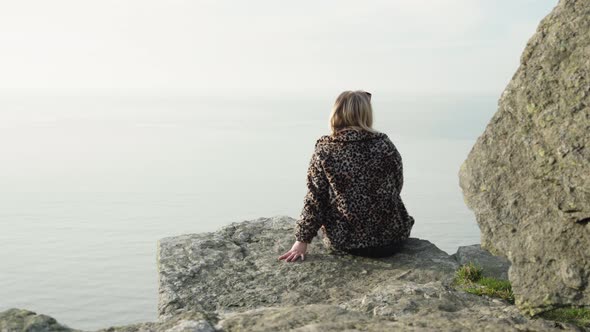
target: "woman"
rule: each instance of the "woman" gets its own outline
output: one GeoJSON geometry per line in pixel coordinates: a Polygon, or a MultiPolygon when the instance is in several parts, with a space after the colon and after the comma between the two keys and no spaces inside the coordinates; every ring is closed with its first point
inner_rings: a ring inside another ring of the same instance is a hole
{"type": "Polygon", "coordinates": [[[323,242],[331,251],[371,257],[384,257],[394,254],[409,236],[415,219],[409,215],[400,197],[403,181],[403,170],[401,156],[387,135],[372,129],[372,109],[370,101],[371,93],[356,90],[342,92],[336,100],[331,113],[330,122],[333,134],[320,137],[316,142],[307,175],[307,183],[308,191],[304,199],[304,207],[295,228],[296,241],[290,250],[277,259],[293,262],[300,258],[304,260],[308,245],[321,227],[323,235],[323,242]]]}

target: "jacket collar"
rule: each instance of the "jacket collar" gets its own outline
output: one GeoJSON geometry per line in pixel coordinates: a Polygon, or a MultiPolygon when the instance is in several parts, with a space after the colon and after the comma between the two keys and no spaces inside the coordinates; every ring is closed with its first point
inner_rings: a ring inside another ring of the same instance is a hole
{"type": "Polygon", "coordinates": [[[349,129],[340,131],[333,135],[325,135],[320,138],[320,141],[327,142],[346,142],[363,141],[387,137],[386,134],[379,132],[374,133],[364,130],[358,130],[349,129]]]}

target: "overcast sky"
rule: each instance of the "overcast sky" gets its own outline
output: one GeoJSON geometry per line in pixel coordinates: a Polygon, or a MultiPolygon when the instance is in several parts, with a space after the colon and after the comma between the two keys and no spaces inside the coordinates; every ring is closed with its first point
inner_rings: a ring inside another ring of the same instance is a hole
{"type": "Polygon", "coordinates": [[[381,0],[376,1],[324,0],[281,1],[275,0],[228,1],[224,0],[161,1],[145,0],[69,0],[0,0],[0,94],[77,93],[228,95],[252,96],[263,95],[333,95],[345,89],[364,89],[378,93],[417,94],[500,94],[517,68],[521,52],[540,21],[556,5],[557,0],[381,0]]]}

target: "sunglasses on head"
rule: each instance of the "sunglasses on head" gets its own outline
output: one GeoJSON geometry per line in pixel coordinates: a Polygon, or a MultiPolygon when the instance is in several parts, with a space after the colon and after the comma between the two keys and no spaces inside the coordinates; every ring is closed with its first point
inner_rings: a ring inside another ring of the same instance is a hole
{"type": "Polygon", "coordinates": [[[371,100],[371,93],[367,92],[364,93],[368,96],[369,100],[371,100]]]}

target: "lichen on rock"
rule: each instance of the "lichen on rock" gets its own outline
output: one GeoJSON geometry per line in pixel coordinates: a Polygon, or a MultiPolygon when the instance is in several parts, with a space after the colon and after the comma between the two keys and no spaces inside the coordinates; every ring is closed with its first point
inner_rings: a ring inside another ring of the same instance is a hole
{"type": "Polygon", "coordinates": [[[590,126],[590,0],[561,0],[551,13],[543,19],[522,54],[520,66],[501,96],[498,109],[470,152],[459,172],[460,182],[466,204],[474,211],[481,231],[482,247],[497,255],[506,256],[512,263],[509,274],[518,307],[533,314],[561,305],[590,305],[590,224],[590,126]]]}

